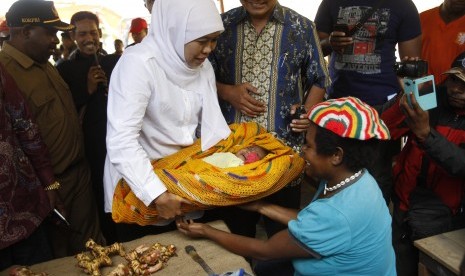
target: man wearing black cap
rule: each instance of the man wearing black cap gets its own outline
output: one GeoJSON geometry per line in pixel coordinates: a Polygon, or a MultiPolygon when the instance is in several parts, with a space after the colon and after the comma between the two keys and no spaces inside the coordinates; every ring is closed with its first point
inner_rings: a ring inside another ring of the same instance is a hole
{"type": "Polygon", "coordinates": [[[398,103],[394,104],[382,114],[382,118],[388,127],[393,139],[398,139],[404,135],[408,135],[407,143],[403,148],[396,161],[393,170],[395,182],[394,187],[395,191],[393,199],[394,206],[393,217],[393,242],[397,259],[396,263],[398,275],[418,275],[418,251],[413,244],[413,240],[419,239],[465,227],[465,78],[465,52],[457,57],[449,70],[443,73],[446,77],[444,84],[436,87],[437,101],[437,107],[428,111],[423,111],[412,94],[398,97],[398,103]],[[413,106],[408,105],[407,96],[411,101],[413,106]],[[425,213],[434,214],[431,218],[425,213]],[[426,213],[420,211],[426,209],[426,213]]]}
{"type": "Polygon", "coordinates": [[[67,212],[67,218],[73,230],[67,229],[53,229],[54,256],[59,257],[74,254],[85,249],[85,243],[90,237],[100,244],[105,242],[100,230],[95,202],[94,202],[89,168],[84,154],[83,137],[76,110],[68,87],[52,64],[47,61],[59,42],[56,32],[73,30],[73,26],[61,21],[52,1],[32,0],[19,0],[12,5],[6,15],[6,19],[10,30],[10,40],[5,43],[0,55],[0,62],[13,77],[27,100],[30,108],[39,126],[40,131],[49,150],[55,175],[62,186],[56,189],[64,202],[67,212]]]}

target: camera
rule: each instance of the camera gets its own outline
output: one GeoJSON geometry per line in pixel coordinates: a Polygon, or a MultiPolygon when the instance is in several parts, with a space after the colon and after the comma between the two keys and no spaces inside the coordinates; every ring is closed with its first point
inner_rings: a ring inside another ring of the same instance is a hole
{"type": "Polygon", "coordinates": [[[418,60],[414,61],[406,61],[396,62],[394,66],[394,69],[397,75],[397,76],[401,77],[414,78],[418,78],[423,76],[427,74],[428,69],[428,65],[427,61],[423,60],[418,60]]]}
{"type": "MultiPolygon", "coordinates": [[[[436,107],[437,106],[434,76],[432,75],[425,76],[428,70],[428,65],[427,61],[421,60],[417,60],[415,61],[408,61],[396,62],[394,68],[396,73],[399,77],[403,77],[404,91],[407,95],[413,94],[416,100],[420,106],[423,110],[428,110],[436,107]]],[[[410,97],[407,97],[408,102],[411,108],[410,97]]]]}
{"type": "MultiPolygon", "coordinates": [[[[424,77],[418,78],[409,78],[405,77],[403,80],[404,86],[404,90],[407,95],[413,94],[418,103],[423,110],[428,110],[437,107],[436,93],[434,79],[434,75],[429,75],[424,77]]],[[[412,107],[412,104],[409,97],[407,97],[408,104],[412,107]]]]}

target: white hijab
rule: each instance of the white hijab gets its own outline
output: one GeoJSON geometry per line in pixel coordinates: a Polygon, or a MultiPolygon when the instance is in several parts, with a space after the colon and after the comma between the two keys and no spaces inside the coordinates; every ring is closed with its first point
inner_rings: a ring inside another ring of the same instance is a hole
{"type": "Polygon", "coordinates": [[[202,147],[204,151],[229,135],[230,131],[219,108],[216,92],[216,84],[213,69],[208,59],[200,66],[196,68],[189,68],[185,60],[184,51],[184,45],[196,39],[215,32],[224,31],[224,27],[221,18],[213,0],[156,0],[152,9],[150,32],[143,42],[154,45],[155,56],[158,63],[170,81],[182,88],[202,95],[202,112],[201,131],[202,147]]]}

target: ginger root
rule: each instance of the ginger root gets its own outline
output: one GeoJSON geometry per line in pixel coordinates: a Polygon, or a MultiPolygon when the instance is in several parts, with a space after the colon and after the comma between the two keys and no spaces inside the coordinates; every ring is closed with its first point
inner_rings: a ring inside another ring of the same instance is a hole
{"type": "Polygon", "coordinates": [[[9,276],[47,276],[48,274],[44,272],[40,273],[35,273],[27,267],[13,267],[9,272],[9,276]]]}
{"type": "Polygon", "coordinates": [[[159,243],[155,243],[155,244],[151,246],[141,245],[136,248],[128,253],[125,257],[129,264],[129,268],[137,275],[149,275],[157,271],[162,269],[170,257],[176,255],[176,247],[173,245],[164,246],[159,243]]]}
{"type": "Polygon", "coordinates": [[[98,244],[90,238],[86,243],[86,248],[91,249],[90,254],[85,253],[81,253],[76,255],[76,259],[78,260],[78,266],[84,269],[85,272],[93,276],[101,276],[100,267],[105,266],[112,266],[112,261],[110,255],[118,254],[123,257],[125,254],[123,247],[121,243],[116,243],[108,247],[104,247],[98,244]]]}
{"type": "Polygon", "coordinates": [[[121,256],[127,260],[127,265],[120,264],[112,271],[107,275],[112,276],[145,275],[149,275],[162,269],[166,264],[169,258],[176,255],[176,247],[173,245],[164,246],[159,243],[156,243],[151,246],[141,245],[132,250],[128,253],[125,252],[121,243],[115,243],[110,246],[106,247],[97,244],[90,238],[86,243],[86,248],[90,249],[90,252],[81,253],[76,255],[79,267],[83,268],[86,273],[95,276],[101,276],[100,268],[103,266],[112,266],[112,261],[110,256],[117,254],[121,256]]]}
{"type": "Polygon", "coordinates": [[[119,264],[117,267],[108,274],[106,275],[109,276],[129,276],[133,275],[132,271],[130,270],[128,266],[123,264],[119,264]]]}

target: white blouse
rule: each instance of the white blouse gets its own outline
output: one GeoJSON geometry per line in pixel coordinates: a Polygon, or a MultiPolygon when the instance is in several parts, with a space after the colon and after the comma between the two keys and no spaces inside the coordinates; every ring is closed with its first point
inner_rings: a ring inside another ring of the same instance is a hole
{"type": "MultiPolygon", "coordinates": [[[[225,138],[230,134],[218,104],[216,91],[211,91],[196,92],[183,89],[168,79],[147,46],[141,43],[127,49],[123,55],[112,73],[108,98],[107,149],[107,156],[105,164],[104,186],[105,194],[105,212],[111,212],[113,194],[117,183],[122,177],[126,180],[137,197],[148,206],[153,200],[166,191],[166,187],[153,171],[151,160],[158,159],[174,153],[183,147],[192,145],[195,139],[196,130],[200,123],[202,115],[213,118],[204,124],[219,130],[221,138],[225,138]],[[209,99],[209,112],[201,114],[205,99],[209,99]]],[[[211,138],[210,146],[221,139],[211,138]]],[[[202,66],[211,66],[208,61],[202,66]]],[[[212,80],[214,84],[214,74],[212,80]]]]}

